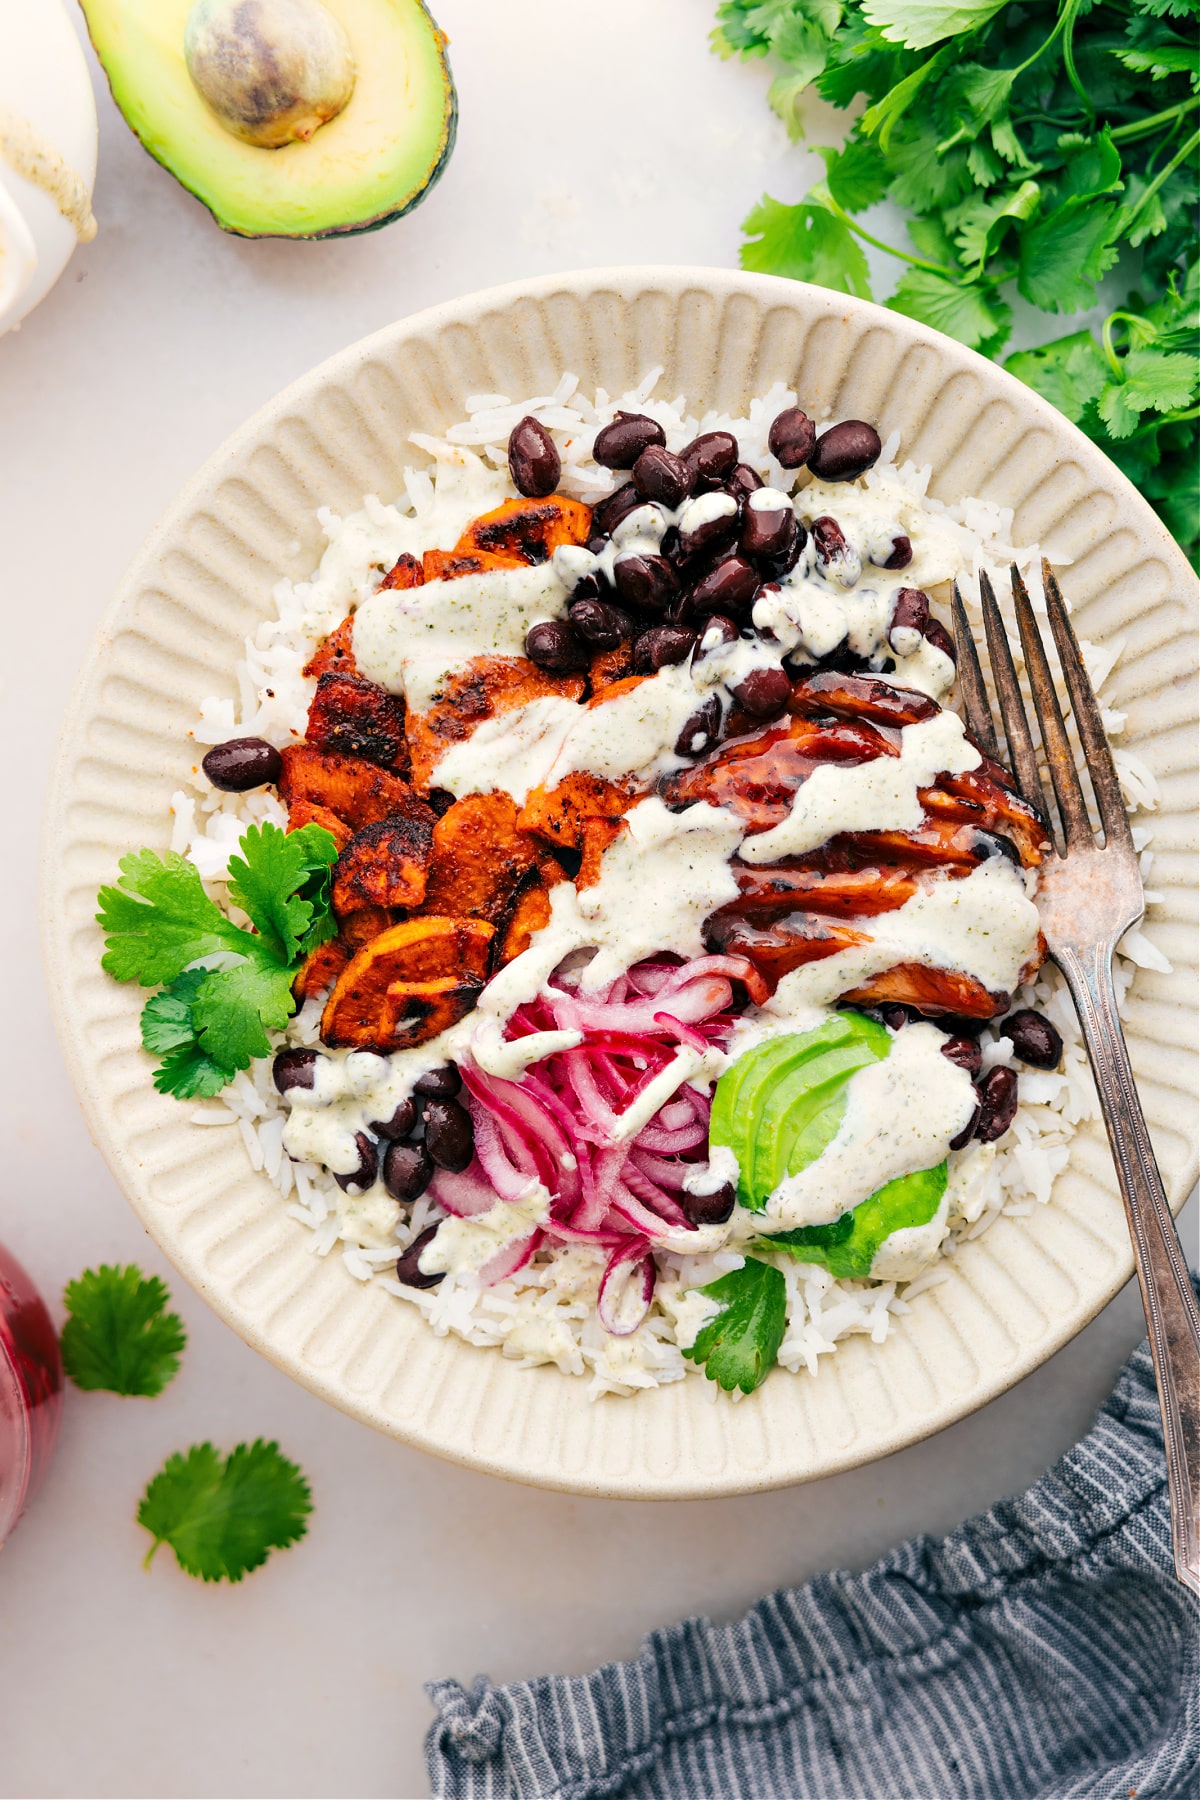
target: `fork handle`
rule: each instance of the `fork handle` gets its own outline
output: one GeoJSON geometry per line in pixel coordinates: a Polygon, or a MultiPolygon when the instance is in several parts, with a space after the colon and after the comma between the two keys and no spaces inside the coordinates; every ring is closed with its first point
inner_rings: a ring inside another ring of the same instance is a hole
{"type": "Polygon", "coordinates": [[[1112,946],[1100,945],[1056,955],[1075,1000],[1098,1090],[1133,1243],[1163,1421],[1175,1565],[1180,1580],[1200,1595],[1200,1317],[1180,1240],[1168,1204],[1136,1088],[1118,1012],[1112,976],[1112,946]]]}

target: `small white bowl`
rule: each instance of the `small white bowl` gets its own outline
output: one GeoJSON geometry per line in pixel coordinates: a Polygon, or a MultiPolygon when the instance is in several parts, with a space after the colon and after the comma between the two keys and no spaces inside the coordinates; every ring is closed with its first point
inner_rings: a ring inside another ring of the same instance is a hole
{"type": "Polygon", "coordinates": [[[651,267],[588,271],[480,293],[404,320],[330,359],[263,409],[200,470],[135,560],[90,652],[69,710],[53,783],[45,842],[44,933],[50,988],[64,1051],[94,1136],[146,1227],[183,1275],[246,1341],[312,1390],[382,1431],[456,1461],[529,1483],[598,1495],[675,1498],[741,1493],[815,1478],[886,1454],[941,1428],[1014,1384],[1077,1332],[1129,1277],[1133,1263],[1106,1142],[1098,1123],[1079,1134],[1050,1204],[998,1223],[946,1262],[947,1280],[920,1296],[882,1345],[847,1339],[815,1378],[780,1373],[736,1406],[696,1377],[628,1400],[587,1401],[586,1383],[547,1367],[524,1372],[498,1354],[432,1335],[414,1309],[351,1278],[337,1255],[320,1261],[265,1175],[253,1173],[238,1129],[191,1124],[191,1108],[154,1092],[137,1030],[143,994],[102,974],[94,898],[127,849],[169,842],[169,797],[198,756],[188,732],[206,695],[233,693],[233,668],[281,576],[306,577],[323,547],[315,508],[355,509],[366,491],[390,495],[415,456],[408,434],[443,430],[474,392],[545,393],[564,370],[618,393],[661,362],[663,393],[735,411],[782,377],[816,416],[860,416],[901,434],[902,455],[933,466],[932,492],[945,499],[977,494],[1015,508],[1015,542],[1039,542],[1060,566],[1081,632],[1097,642],[1121,634],[1126,647],[1106,695],[1129,716],[1124,738],[1158,776],[1155,938],[1176,965],[1173,978],[1138,973],[1127,1017],[1131,1052],[1172,1204],[1182,1205],[1196,1172],[1195,791],[1196,584],[1182,554],[1139,494],[1077,429],[1019,382],[957,343],[891,311],[802,284],[722,270],[651,267]]]}

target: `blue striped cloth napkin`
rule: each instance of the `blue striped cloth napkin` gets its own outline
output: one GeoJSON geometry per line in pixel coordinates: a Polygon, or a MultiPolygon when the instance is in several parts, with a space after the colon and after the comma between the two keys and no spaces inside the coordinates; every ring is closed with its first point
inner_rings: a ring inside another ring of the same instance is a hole
{"type": "Polygon", "coordinates": [[[922,1536],[899,1546],[860,1576],[838,1571],[763,1599],[737,1624],[721,1627],[696,1618],[650,1635],[637,1659],[580,1677],[548,1676],[496,1688],[480,1676],[470,1693],[452,1679],[428,1687],[439,1714],[426,1743],[432,1790],[439,1800],[1134,1800],[1194,1800],[1200,1793],[1200,1637],[1195,1603],[1173,1574],[1160,1418],[1146,1343],[1131,1357],[1089,1434],[1022,1497],[1006,1500],[938,1542],[922,1536]]]}

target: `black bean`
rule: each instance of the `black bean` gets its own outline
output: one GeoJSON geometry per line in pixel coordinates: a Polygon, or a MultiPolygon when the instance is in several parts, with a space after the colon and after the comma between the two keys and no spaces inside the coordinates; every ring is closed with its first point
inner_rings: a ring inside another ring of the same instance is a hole
{"type": "Polygon", "coordinates": [[[952,1063],[973,1077],[980,1072],[982,1061],[982,1051],[977,1041],[967,1037],[954,1036],[947,1038],[940,1047],[941,1053],[952,1063]]]}
{"type": "Polygon", "coordinates": [[[839,1003],[839,1010],[853,1011],[894,1031],[898,1031],[906,1026],[915,1014],[915,1009],[911,1009],[900,1003],[885,1003],[879,1006],[865,1007],[839,1003]]]}
{"type": "Polygon", "coordinates": [[[345,1191],[357,1190],[363,1193],[372,1186],[376,1178],[379,1153],[377,1143],[364,1131],[355,1132],[355,1142],[359,1160],[355,1169],[347,1174],[333,1172],[335,1181],[345,1191]]]}
{"type": "Polygon", "coordinates": [[[556,620],[541,622],[532,626],[525,639],[525,655],[539,667],[551,672],[565,672],[581,670],[587,667],[590,661],[586,648],[568,623],[556,620]]]}
{"type": "Polygon", "coordinates": [[[696,641],[696,631],[677,625],[665,625],[652,628],[644,632],[635,640],[633,650],[634,668],[639,673],[654,673],[668,665],[681,663],[686,660],[696,641]]]}
{"type": "Polygon", "coordinates": [[[592,524],[594,533],[599,535],[601,547],[604,541],[631,512],[646,502],[632,481],[622,485],[593,508],[592,524]]]}
{"type": "Polygon", "coordinates": [[[740,521],[735,504],[728,512],[720,512],[691,524],[685,515],[680,526],[679,548],[682,558],[692,558],[703,552],[711,552],[724,545],[731,544],[738,536],[740,521]]]}
{"type": "Polygon", "coordinates": [[[700,661],[724,647],[739,640],[740,634],[738,626],[727,616],[712,614],[704,623],[696,653],[695,660],[700,661]]]}
{"type": "Polygon", "coordinates": [[[797,524],[791,504],[777,507],[760,507],[748,502],[743,516],[741,535],[741,548],[745,554],[754,558],[775,559],[787,554],[797,530],[797,524]]]}
{"type": "Polygon", "coordinates": [[[513,481],[521,495],[541,499],[555,491],[561,472],[561,457],[548,431],[536,418],[528,414],[513,428],[508,441],[508,462],[513,481]]]}
{"type": "Polygon", "coordinates": [[[680,459],[692,474],[693,491],[701,491],[706,487],[718,486],[732,473],[738,462],[739,450],[736,438],[728,432],[710,432],[699,435],[680,452],[680,459]]]}
{"type": "Polygon", "coordinates": [[[444,1272],[428,1274],[420,1269],[420,1256],[438,1232],[438,1225],[434,1224],[423,1231],[416,1237],[399,1258],[396,1265],[396,1278],[400,1283],[422,1289],[429,1289],[444,1280],[444,1272]]]}
{"type": "Polygon", "coordinates": [[[690,597],[692,609],[697,614],[740,612],[751,603],[759,586],[759,574],[751,563],[735,555],[721,560],[694,585],[690,597]]]}
{"type": "Polygon", "coordinates": [[[927,641],[956,663],[957,655],[953,638],[944,625],[932,615],[925,626],[923,634],[927,641]]]}
{"type": "Polygon", "coordinates": [[[436,1099],[452,1098],[460,1092],[462,1085],[462,1077],[456,1065],[451,1063],[424,1073],[414,1084],[414,1092],[425,1098],[436,1099]]]}
{"type": "Polygon", "coordinates": [[[675,744],[675,754],[683,756],[698,756],[706,754],[719,741],[723,720],[722,706],[719,699],[714,693],[686,720],[675,744]]]}
{"type": "Polygon", "coordinates": [[[1024,1008],[1010,1015],[998,1029],[1011,1040],[1014,1053],[1021,1061],[1035,1068],[1047,1071],[1057,1069],[1061,1061],[1063,1048],[1061,1036],[1056,1027],[1043,1015],[1032,1009],[1024,1008]]]}
{"type": "Polygon", "coordinates": [[[724,483],[724,489],[742,505],[748,500],[750,494],[764,485],[762,479],[753,467],[744,463],[739,463],[724,483]]]}
{"type": "Polygon", "coordinates": [[[664,612],[681,590],[678,577],[666,558],[658,555],[628,555],[618,557],[614,564],[614,578],[618,594],[626,605],[659,613],[664,612]]]}
{"type": "Polygon", "coordinates": [[[791,537],[788,546],[780,556],[772,558],[765,557],[758,559],[758,565],[763,575],[773,581],[781,581],[796,565],[808,539],[808,533],[805,527],[800,521],[796,519],[794,532],[791,537]]]}
{"type": "Polygon", "coordinates": [[[631,469],[645,450],[652,446],[665,446],[666,439],[662,426],[648,416],[618,411],[615,421],[600,430],[594,441],[592,454],[595,461],[611,469],[631,469]]]}
{"type": "Polygon", "coordinates": [[[381,1137],[393,1142],[407,1137],[414,1127],[417,1117],[417,1109],[415,1101],[410,1097],[400,1102],[388,1120],[371,1121],[371,1130],[381,1137]]]}
{"type": "Polygon", "coordinates": [[[736,1189],[732,1183],[726,1183],[713,1192],[701,1194],[684,1192],[680,1195],[680,1203],[690,1223],[695,1226],[724,1223],[731,1217],[736,1197],[736,1189]]]}
{"type": "Polygon", "coordinates": [[[571,607],[580,602],[599,599],[602,592],[601,576],[597,570],[581,577],[572,590],[571,597],[571,607]]]}
{"type": "Polygon", "coordinates": [[[980,1115],[975,1128],[975,1135],[980,1142],[992,1142],[1002,1137],[1011,1124],[1018,1105],[1018,1079],[1016,1071],[1004,1066],[995,1066],[976,1084],[980,1097],[980,1115]]]}
{"type": "Polygon", "coordinates": [[[881,566],[886,569],[896,571],[907,567],[912,560],[912,550],[910,538],[904,534],[893,537],[891,552],[881,566]]]}
{"type": "Polygon", "coordinates": [[[641,453],[633,469],[633,481],[639,493],[647,499],[671,508],[679,507],[691,490],[692,474],[679,458],[659,445],[652,445],[641,453]]]}
{"type": "Polygon", "coordinates": [[[901,630],[914,630],[923,637],[929,621],[929,603],[927,594],[923,590],[903,586],[899,591],[888,630],[888,643],[900,655],[900,648],[896,641],[896,633],[901,630]]]}
{"type": "Polygon", "coordinates": [[[819,438],[808,460],[808,468],[818,480],[838,482],[854,479],[873,466],[881,454],[882,446],[878,432],[868,423],[858,420],[849,420],[833,426],[819,438]]]}
{"type": "Polygon", "coordinates": [[[602,650],[615,648],[619,643],[632,636],[635,628],[630,615],[622,608],[600,600],[588,598],[574,602],[569,609],[569,619],[576,633],[585,643],[602,650]]]}
{"type": "Polygon", "coordinates": [[[398,1142],[389,1144],[383,1159],[383,1182],[388,1192],[395,1198],[402,1201],[412,1201],[418,1198],[428,1186],[434,1174],[434,1163],[424,1143],[398,1142]]]}
{"type": "Polygon", "coordinates": [[[811,527],[811,535],[818,558],[826,564],[844,555],[847,547],[845,536],[837,520],[829,515],[822,515],[813,520],[811,527]]]}
{"type": "Polygon", "coordinates": [[[932,1016],[928,1021],[951,1037],[977,1037],[989,1020],[946,1013],[932,1016]]]}
{"type": "Polygon", "coordinates": [[[816,441],[815,425],[799,407],[793,407],[780,412],[773,421],[769,430],[768,443],[771,453],[783,467],[791,469],[802,467],[808,462],[816,441]]]}
{"type": "Polygon", "coordinates": [[[430,1099],[425,1107],[425,1144],[435,1165],[453,1172],[460,1172],[468,1166],[474,1154],[474,1131],[470,1113],[459,1101],[452,1099],[430,1099]]]}
{"type": "Polygon", "coordinates": [[[960,1150],[966,1147],[975,1134],[976,1127],[979,1121],[982,1109],[980,1104],[976,1104],[969,1120],[962,1130],[950,1140],[949,1148],[953,1150],[960,1150]]]}
{"type": "Polygon", "coordinates": [[[294,1088],[311,1090],[314,1086],[318,1053],[311,1049],[292,1047],[280,1051],[275,1056],[272,1069],[274,1083],[279,1093],[285,1094],[294,1088]]]}
{"type": "Polygon", "coordinates": [[[275,747],[259,737],[245,737],[229,740],[210,749],[201,760],[204,773],[215,788],[231,792],[245,792],[264,785],[279,783],[283,770],[281,754],[275,747]]]}
{"type": "Polygon", "coordinates": [[[733,697],[744,711],[757,718],[768,719],[777,717],[785,710],[791,695],[791,687],[787,674],[782,668],[765,667],[752,670],[739,685],[731,690],[733,697]]]}

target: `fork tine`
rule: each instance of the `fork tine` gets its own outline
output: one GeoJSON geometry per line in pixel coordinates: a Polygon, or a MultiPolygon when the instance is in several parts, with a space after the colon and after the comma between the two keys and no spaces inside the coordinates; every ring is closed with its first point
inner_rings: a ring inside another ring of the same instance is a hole
{"type": "Polygon", "coordinates": [[[1047,559],[1042,558],[1043,584],[1049,619],[1057,646],[1087,764],[1095,790],[1107,844],[1120,843],[1132,851],[1133,839],[1111,751],[1101,718],[1100,709],[1083,661],[1060,587],[1047,559]]]}
{"type": "Polygon", "coordinates": [[[956,580],[953,586],[952,617],[958,660],[958,681],[968,725],[980,749],[995,761],[998,757],[998,746],[980,664],[956,580]]]}
{"type": "Polygon", "coordinates": [[[1068,850],[1094,845],[1094,838],[1062,711],[1028,593],[1017,568],[1014,563],[1010,570],[1015,612],[1024,652],[1026,670],[1063,825],[1068,850]]]}
{"type": "Polygon", "coordinates": [[[1008,743],[1011,763],[1022,795],[1045,822],[1049,818],[1031,735],[1005,629],[990,580],[985,570],[979,570],[979,583],[986,636],[1001,718],[1008,743]]]}

